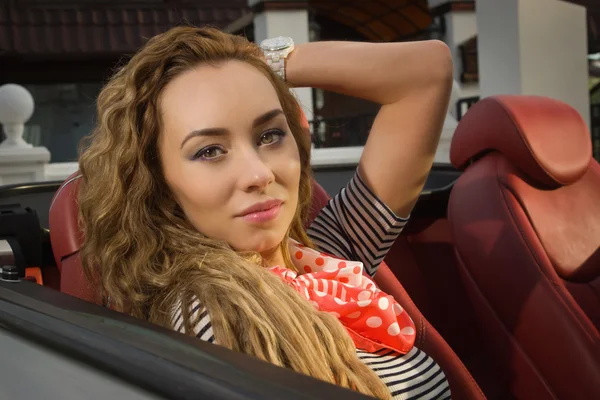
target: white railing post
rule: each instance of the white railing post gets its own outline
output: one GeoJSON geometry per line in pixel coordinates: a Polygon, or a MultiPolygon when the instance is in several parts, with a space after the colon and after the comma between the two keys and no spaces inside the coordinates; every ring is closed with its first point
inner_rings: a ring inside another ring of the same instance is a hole
{"type": "Polygon", "coordinates": [[[19,85],[13,84],[0,85],[0,123],[6,136],[5,140],[0,143],[0,185],[14,184],[41,181],[45,180],[45,167],[50,159],[50,152],[44,147],[34,147],[23,139],[23,135],[25,123],[31,118],[34,110],[34,102],[33,98],[27,89],[19,85]]]}
{"type": "Polygon", "coordinates": [[[0,87],[0,122],[3,126],[3,130],[7,138],[0,144],[0,148],[30,148],[33,146],[25,142],[23,138],[24,126],[27,121],[31,118],[34,110],[34,102],[33,98],[27,89],[19,85],[13,84],[6,84],[0,87]]]}

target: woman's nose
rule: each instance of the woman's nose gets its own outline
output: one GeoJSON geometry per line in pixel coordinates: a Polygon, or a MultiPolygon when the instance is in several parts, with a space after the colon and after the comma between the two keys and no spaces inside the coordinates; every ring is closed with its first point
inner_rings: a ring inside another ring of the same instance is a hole
{"type": "Polygon", "coordinates": [[[246,155],[243,159],[239,168],[240,174],[239,182],[242,190],[249,192],[254,191],[259,191],[263,190],[276,179],[271,168],[260,156],[256,151],[248,151],[246,155]]]}

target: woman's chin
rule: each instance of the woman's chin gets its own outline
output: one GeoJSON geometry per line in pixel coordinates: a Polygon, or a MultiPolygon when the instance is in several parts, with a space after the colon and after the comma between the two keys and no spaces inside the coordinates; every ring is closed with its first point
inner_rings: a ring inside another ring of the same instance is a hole
{"type": "Polygon", "coordinates": [[[282,235],[274,232],[272,233],[262,232],[262,233],[253,235],[245,240],[239,242],[239,246],[234,246],[235,249],[239,251],[250,251],[259,253],[264,256],[265,255],[277,251],[285,235],[282,235]]]}

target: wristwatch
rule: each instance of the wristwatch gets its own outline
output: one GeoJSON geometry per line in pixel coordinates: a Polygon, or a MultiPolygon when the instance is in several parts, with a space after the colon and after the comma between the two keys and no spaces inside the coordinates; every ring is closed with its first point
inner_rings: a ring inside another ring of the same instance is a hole
{"type": "Polygon", "coordinates": [[[285,60],[290,53],[294,50],[294,43],[292,39],[293,38],[280,36],[279,37],[269,38],[262,41],[259,47],[263,50],[267,64],[271,67],[273,71],[279,75],[284,80],[286,79],[285,68],[285,60]]]}

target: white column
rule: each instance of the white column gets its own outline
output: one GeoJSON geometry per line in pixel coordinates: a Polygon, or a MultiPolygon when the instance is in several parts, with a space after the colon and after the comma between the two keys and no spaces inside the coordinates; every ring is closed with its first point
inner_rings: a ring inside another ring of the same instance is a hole
{"type": "MultiPolygon", "coordinates": [[[[443,39],[450,49],[452,54],[454,69],[454,77],[455,81],[460,82],[461,74],[463,70],[460,47],[463,43],[477,34],[477,18],[474,11],[466,10],[454,10],[448,12],[442,16],[445,26],[445,35],[443,39]]],[[[469,83],[460,83],[460,87],[461,97],[466,97],[479,96],[479,85],[476,81],[469,83]]],[[[452,2],[452,0],[428,0],[428,4],[430,8],[440,6],[452,2]]]]}
{"type": "Polygon", "coordinates": [[[477,0],[476,7],[477,21],[480,87],[482,97],[498,94],[510,94],[541,95],[551,97],[572,105],[590,126],[590,112],[588,84],[587,40],[586,11],[584,7],[563,1],[555,0],[477,0]]]}
{"type": "MultiPolygon", "coordinates": [[[[454,80],[452,94],[450,99],[448,112],[445,119],[434,162],[450,164],[450,149],[452,137],[457,126],[456,113],[456,102],[463,97],[479,96],[479,87],[477,83],[460,83],[460,76],[462,72],[462,62],[459,45],[476,35],[476,17],[474,11],[458,10],[448,12],[441,16],[444,20],[444,24],[446,28],[444,37],[442,39],[447,44],[451,51],[454,67],[453,71],[454,75],[454,80]]],[[[428,4],[430,8],[441,6],[451,2],[451,0],[428,0],[428,4]]]]}
{"type": "MultiPolygon", "coordinates": [[[[447,34],[447,44],[451,49],[454,66],[454,79],[459,82],[463,71],[460,47],[463,43],[477,34],[477,19],[474,11],[453,11],[445,14],[447,34]]],[[[463,97],[479,96],[479,83],[476,82],[460,83],[461,92],[463,97]]]]}
{"type": "MultiPolygon", "coordinates": [[[[292,38],[296,44],[300,44],[309,42],[309,25],[308,10],[304,9],[276,10],[270,10],[266,6],[266,10],[254,15],[254,34],[256,43],[260,43],[264,39],[277,36],[287,36],[292,38]]],[[[313,119],[313,97],[311,88],[296,88],[294,91],[299,102],[303,108],[309,121],[313,119]]],[[[263,0],[248,0],[249,7],[252,7],[260,3],[266,2],[263,0]]]]}

